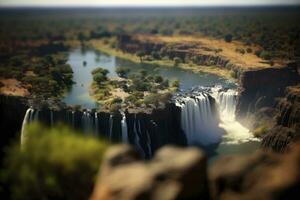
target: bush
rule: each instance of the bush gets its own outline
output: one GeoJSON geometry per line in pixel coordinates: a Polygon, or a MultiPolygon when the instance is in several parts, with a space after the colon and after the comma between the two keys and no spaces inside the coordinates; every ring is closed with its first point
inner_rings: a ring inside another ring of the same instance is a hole
{"type": "Polygon", "coordinates": [[[100,73],[104,75],[105,76],[110,72],[106,69],[104,69],[100,67],[97,68],[92,71],[92,74],[96,74],[100,73]]]}
{"type": "Polygon", "coordinates": [[[107,80],[107,74],[110,72],[106,69],[104,69],[99,67],[99,68],[94,69],[91,73],[92,73],[93,77],[93,80],[99,85],[103,84],[101,83],[107,80]]]}
{"type": "Polygon", "coordinates": [[[161,83],[163,80],[162,76],[157,75],[157,76],[154,77],[155,82],[157,83],[161,83]]]}
{"type": "Polygon", "coordinates": [[[271,54],[270,53],[266,51],[262,51],[259,56],[261,58],[265,60],[270,60],[271,58],[271,54]]]}
{"type": "Polygon", "coordinates": [[[233,41],[232,40],[233,36],[231,34],[227,34],[226,36],[225,34],[224,40],[229,43],[233,41]]]}
{"type": "Polygon", "coordinates": [[[4,161],[4,166],[1,172],[1,182],[5,183],[8,189],[8,193],[12,196],[7,199],[33,200],[36,199],[76,200],[87,199],[91,193],[99,166],[108,144],[90,137],[85,137],[79,134],[75,134],[72,130],[61,125],[53,128],[49,129],[37,124],[32,124],[26,128],[27,139],[24,147],[21,152],[19,145],[13,145],[9,148],[4,161]]]}
{"type": "Polygon", "coordinates": [[[123,100],[121,99],[123,98],[117,97],[113,99],[111,103],[114,104],[118,103],[122,103],[123,100]]]}
{"type": "Polygon", "coordinates": [[[172,84],[172,87],[174,87],[178,88],[180,85],[180,84],[179,80],[175,80],[172,84]]]}
{"type": "Polygon", "coordinates": [[[178,57],[175,57],[174,60],[174,65],[177,66],[178,66],[179,63],[182,63],[182,59],[178,57]]]}
{"type": "Polygon", "coordinates": [[[245,50],[242,48],[236,48],[236,50],[235,51],[241,54],[245,54],[245,50]]]}
{"type": "Polygon", "coordinates": [[[248,53],[252,53],[252,49],[251,48],[247,48],[246,51],[248,53]]]}
{"type": "Polygon", "coordinates": [[[126,78],[127,78],[128,74],[130,71],[130,69],[123,67],[117,67],[116,69],[116,73],[117,73],[119,77],[126,78]]]}
{"type": "Polygon", "coordinates": [[[151,54],[151,56],[155,59],[159,60],[160,58],[160,54],[158,52],[154,51],[152,51],[151,54]]]}

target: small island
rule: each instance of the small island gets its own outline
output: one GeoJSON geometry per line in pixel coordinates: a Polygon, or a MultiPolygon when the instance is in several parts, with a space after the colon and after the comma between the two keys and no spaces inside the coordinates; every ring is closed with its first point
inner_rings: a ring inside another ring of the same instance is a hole
{"type": "Polygon", "coordinates": [[[116,72],[119,76],[115,78],[108,78],[107,75],[109,71],[100,67],[92,70],[93,79],[93,83],[91,84],[90,93],[93,98],[101,105],[101,110],[108,110],[112,112],[119,110],[126,110],[124,109],[135,111],[142,109],[145,111],[150,111],[154,108],[163,107],[165,103],[169,101],[171,97],[173,92],[177,91],[179,84],[178,80],[173,81],[172,83],[168,80],[159,75],[154,75],[148,74],[146,70],[140,70],[137,72],[130,72],[130,69],[124,67],[120,67],[116,68],[116,72]]]}

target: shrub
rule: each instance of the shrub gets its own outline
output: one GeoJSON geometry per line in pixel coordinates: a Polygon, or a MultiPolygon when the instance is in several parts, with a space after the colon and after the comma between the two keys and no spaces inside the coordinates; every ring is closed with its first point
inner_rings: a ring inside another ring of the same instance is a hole
{"type": "Polygon", "coordinates": [[[117,97],[113,99],[111,103],[114,104],[118,103],[122,103],[123,100],[121,99],[123,98],[117,97]]]}
{"type": "Polygon", "coordinates": [[[231,34],[227,34],[226,36],[225,34],[224,40],[229,43],[232,41],[233,36],[231,34]]]}
{"type": "Polygon", "coordinates": [[[180,85],[180,84],[179,80],[175,80],[172,84],[172,87],[174,87],[178,88],[180,85]]]}
{"type": "Polygon", "coordinates": [[[174,60],[174,65],[177,66],[178,66],[179,63],[182,63],[182,59],[178,57],[175,57],[174,60]]]}
{"type": "Polygon", "coordinates": [[[119,77],[126,78],[127,77],[129,72],[130,72],[130,69],[123,67],[117,67],[116,69],[116,73],[117,73],[119,77]]]}
{"type": "Polygon", "coordinates": [[[159,60],[160,58],[160,54],[158,52],[154,51],[152,51],[151,54],[151,56],[155,59],[159,60]]]}
{"type": "Polygon", "coordinates": [[[246,51],[248,53],[252,53],[252,49],[251,48],[247,48],[246,51]]]}
{"type": "Polygon", "coordinates": [[[157,83],[161,83],[163,80],[162,76],[157,75],[157,76],[154,77],[155,82],[157,83]]]}
{"type": "Polygon", "coordinates": [[[93,76],[93,80],[99,85],[103,82],[107,80],[107,77],[102,74],[98,73],[99,74],[94,74],[93,76]]]}
{"type": "Polygon", "coordinates": [[[157,106],[159,103],[159,94],[150,94],[144,98],[144,102],[146,105],[150,105],[151,104],[157,106]]]}
{"type": "Polygon", "coordinates": [[[113,103],[115,104],[111,104],[109,108],[109,110],[111,113],[115,113],[119,111],[121,109],[121,105],[118,103],[113,103]]]}
{"type": "Polygon", "coordinates": [[[264,51],[262,51],[259,56],[261,58],[265,60],[270,60],[271,59],[271,55],[270,52],[264,51]]]}
{"type": "Polygon", "coordinates": [[[235,51],[241,54],[245,54],[245,50],[242,48],[236,48],[236,50],[235,51]]]}
{"type": "Polygon", "coordinates": [[[143,58],[146,54],[144,51],[139,51],[135,54],[140,58],[140,62],[142,62],[143,58]]]}
{"type": "Polygon", "coordinates": [[[100,73],[104,75],[105,76],[110,72],[106,69],[104,69],[100,67],[97,68],[92,71],[92,74],[96,74],[100,73]]]}
{"type": "Polygon", "coordinates": [[[24,147],[21,152],[19,145],[13,145],[9,148],[4,161],[4,166],[1,172],[1,182],[5,183],[9,191],[6,191],[12,196],[7,199],[25,200],[39,199],[76,200],[87,199],[91,193],[94,182],[103,154],[108,146],[106,142],[100,141],[94,138],[76,134],[68,128],[60,125],[50,129],[44,127],[38,124],[32,124],[26,128],[27,139],[24,147]]]}

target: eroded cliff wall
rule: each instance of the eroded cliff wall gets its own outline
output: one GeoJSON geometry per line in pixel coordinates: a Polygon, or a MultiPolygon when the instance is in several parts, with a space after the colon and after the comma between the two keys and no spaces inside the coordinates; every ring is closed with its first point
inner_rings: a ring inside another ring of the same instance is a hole
{"type": "Polygon", "coordinates": [[[245,125],[251,128],[253,121],[249,120],[250,116],[258,112],[261,108],[268,107],[274,108],[276,104],[276,99],[284,96],[284,92],[287,87],[290,86],[296,85],[300,83],[299,74],[298,76],[297,68],[293,63],[285,67],[274,67],[262,69],[253,70],[245,71],[241,74],[239,81],[240,85],[239,86],[240,90],[238,100],[236,114],[238,119],[245,125]]]}

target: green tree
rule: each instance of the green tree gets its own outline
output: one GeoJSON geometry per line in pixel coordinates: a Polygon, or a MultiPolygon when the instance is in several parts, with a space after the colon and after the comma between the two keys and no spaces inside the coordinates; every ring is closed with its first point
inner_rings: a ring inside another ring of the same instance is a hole
{"type": "Polygon", "coordinates": [[[225,34],[224,40],[229,43],[232,41],[233,37],[231,34],[227,34],[226,36],[225,34]]]}
{"type": "Polygon", "coordinates": [[[7,199],[23,200],[42,199],[71,200],[79,200],[86,199],[90,196],[101,160],[108,144],[95,138],[85,136],[80,133],[74,133],[74,131],[64,126],[57,126],[50,129],[44,127],[38,124],[32,124],[26,128],[27,139],[21,151],[19,144],[13,145],[8,149],[1,172],[1,184],[5,183],[8,189],[7,193],[10,195],[7,199]]]}
{"type": "Polygon", "coordinates": [[[143,60],[143,57],[147,54],[143,51],[139,51],[135,54],[140,58],[140,62],[144,61],[143,60]]]}
{"type": "Polygon", "coordinates": [[[126,78],[127,78],[128,74],[130,71],[130,69],[123,67],[117,67],[116,69],[116,73],[117,73],[119,77],[126,78]]]}

